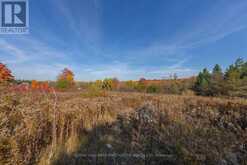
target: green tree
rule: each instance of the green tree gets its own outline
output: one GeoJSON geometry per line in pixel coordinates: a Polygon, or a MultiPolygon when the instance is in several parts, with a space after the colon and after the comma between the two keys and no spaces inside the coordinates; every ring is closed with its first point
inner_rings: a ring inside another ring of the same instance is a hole
{"type": "Polygon", "coordinates": [[[203,71],[199,73],[199,75],[197,77],[196,84],[195,82],[195,87],[194,87],[196,92],[201,95],[209,95],[210,80],[211,76],[211,75],[207,69],[205,69],[207,68],[203,69],[203,71]]]}
{"type": "Polygon", "coordinates": [[[58,79],[56,86],[57,88],[62,89],[69,89],[67,88],[71,87],[71,85],[69,81],[65,80],[61,80],[63,79],[59,80],[58,79]]]}
{"type": "Polygon", "coordinates": [[[210,88],[209,90],[209,94],[212,95],[217,96],[215,95],[220,95],[224,94],[223,83],[224,85],[223,79],[224,81],[224,75],[220,66],[221,65],[216,64],[214,68],[213,69],[212,74],[210,79],[209,88],[210,88]]]}
{"type": "Polygon", "coordinates": [[[235,62],[235,66],[237,69],[241,69],[244,64],[244,60],[242,58],[238,58],[235,62]]]}
{"type": "Polygon", "coordinates": [[[247,60],[242,66],[241,75],[242,80],[243,79],[247,77],[247,60]]]}
{"type": "Polygon", "coordinates": [[[212,74],[212,76],[217,76],[221,78],[222,76],[223,78],[223,73],[221,68],[219,64],[216,64],[213,69],[212,74]]]}
{"type": "Polygon", "coordinates": [[[247,62],[240,58],[238,58],[235,62],[235,63],[229,66],[226,70],[225,74],[223,73],[221,67],[217,63],[213,69],[212,74],[209,73],[207,69],[205,69],[201,72],[199,74],[197,77],[194,87],[194,90],[198,93],[196,94],[205,95],[226,95],[234,97],[247,97],[247,62]]]}
{"type": "Polygon", "coordinates": [[[243,62],[245,61],[241,58],[238,58],[233,65],[230,65],[226,72],[225,77],[226,75],[226,79],[231,80],[238,80],[244,78],[247,74],[247,62],[243,62]]]}
{"type": "Polygon", "coordinates": [[[232,96],[234,96],[247,97],[247,86],[246,82],[247,68],[247,62],[244,62],[244,60],[240,58],[236,60],[236,62],[232,65],[230,65],[225,74],[226,85],[225,90],[227,91],[227,95],[232,96]]]}

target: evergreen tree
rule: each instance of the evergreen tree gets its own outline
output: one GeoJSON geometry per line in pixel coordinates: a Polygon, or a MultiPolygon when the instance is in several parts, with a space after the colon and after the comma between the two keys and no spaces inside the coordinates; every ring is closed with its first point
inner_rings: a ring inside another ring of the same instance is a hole
{"type": "Polygon", "coordinates": [[[236,80],[240,79],[240,73],[238,69],[233,65],[230,65],[225,74],[225,79],[229,81],[238,81],[236,80]]]}
{"type": "Polygon", "coordinates": [[[241,69],[241,73],[240,78],[242,79],[247,78],[247,62],[245,62],[244,64],[243,62],[241,69]]]}
{"type": "Polygon", "coordinates": [[[195,85],[195,90],[198,94],[203,95],[209,95],[209,88],[211,75],[207,69],[205,69],[207,68],[203,69],[203,71],[199,73],[199,76],[198,74],[197,79],[195,85]]]}
{"type": "Polygon", "coordinates": [[[221,68],[217,63],[213,69],[212,74],[209,73],[207,69],[205,69],[201,72],[199,74],[197,77],[195,84],[194,89],[199,95],[211,95],[209,96],[226,95],[236,97],[246,97],[247,99],[247,62],[240,58],[235,61],[235,63],[229,66],[224,75],[221,68]]]}
{"type": "Polygon", "coordinates": [[[236,68],[241,70],[241,69],[244,64],[244,60],[242,58],[238,58],[235,62],[235,66],[236,68]]]}
{"type": "Polygon", "coordinates": [[[224,76],[221,68],[220,65],[216,64],[214,68],[213,69],[210,81],[210,95],[220,95],[224,94],[223,86],[223,82],[224,76]]]}
{"type": "Polygon", "coordinates": [[[227,95],[231,96],[235,96],[246,97],[247,95],[247,86],[246,81],[247,69],[247,65],[244,61],[244,60],[240,58],[236,60],[236,62],[232,65],[230,65],[226,72],[225,76],[226,82],[225,81],[226,85],[225,90],[227,91],[227,95]]]}
{"type": "Polygon", "coordinates": [[[221,76],[222,78],[223,74],[222,70],[219,64],[216,64],[214,68],[213,69],[212,76],[221,76]]]}

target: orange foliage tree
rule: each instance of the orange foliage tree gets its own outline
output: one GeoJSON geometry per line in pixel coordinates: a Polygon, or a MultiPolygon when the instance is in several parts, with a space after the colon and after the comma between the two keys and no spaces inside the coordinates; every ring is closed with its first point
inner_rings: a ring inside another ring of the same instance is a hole
{"type": "Polygon", "coordinates": [[[14,79],[14,78],[11,73],[11,71],[6,67],[7,66],[1,63],[0,64],[0,84],[2,82],[6,82],[14,79]]]}
{"type": "Polygon", "coordinates": [[[31,84],[31,88],[34,89],[38,89],[39,84],[36,80],[32,80],[31,84]]]}
{"type": "Polygon", "coordinates": [[[52,89],[50,88],[48,82],[39,82],[35,80],[32,80],[31,85],[31,89],[34,90],[49,91],[52,89]]]}
{"type": "Polygon", "coordinates": [[[67,68],[65,68],[59,76],[58,79],[63,80],[67,80],[71,82],[74,82],[74,73],[70,70],[67,68]]]}
{"type": "Polygon", "coordinates": [[[70,70],[67,68],[66,67],[58,77],[57,82],[57,87],[60,88],[64,89],[69,87],[73,86],[75,82],[74,81],[74,73],[70,70]]]}

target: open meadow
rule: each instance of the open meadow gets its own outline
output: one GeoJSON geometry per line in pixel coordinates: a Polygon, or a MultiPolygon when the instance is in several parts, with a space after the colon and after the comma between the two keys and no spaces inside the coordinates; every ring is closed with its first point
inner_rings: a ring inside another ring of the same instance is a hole
{"type": "Polygon", "coordinates": [[[154,164],[222,164],[247,165],[247,99],[228,99],[208,97],[153,94],[118,92],[105,92],[98,96],[92,96],[83,94],[83,92],[56,92],[52,93],[32,92],[18,92],[1,91],[0,96],[0,164],[38,164],[42,165],[51,164],[55,164],[59,165],[66,164],[154,164]]]}
{"type": "Polygon", "coordinates": [[[247,18],[247,0],[106,0],[0,0],[0,165],[247,165],[247,18]]]}

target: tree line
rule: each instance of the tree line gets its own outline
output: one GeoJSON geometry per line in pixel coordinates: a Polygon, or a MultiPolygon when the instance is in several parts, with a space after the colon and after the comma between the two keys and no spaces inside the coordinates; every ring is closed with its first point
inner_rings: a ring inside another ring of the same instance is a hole
{"type": "Polygon", "coordinates": [[[99,80],[92,82],[76,82],[75,80],[73,71],[67,68],[63,69],[58,76],[56,81],[48,83],[46,82],[40,83],[34,80],[32,81],[26,81],[14,80],[14,76],[12,75],[10,71],[5,64],[0,63],[0,84],[6,84],[6,82],[10,82],[14,83],[19,84],[23,82],[31,84],[31,87],[35,89],[44,88],[44,87],[48,89],[48,85],[52,86],[59,90],[65,90],[88,89],[96,93],[101,90],[110,91],[140,92],[151,93],[178,94],[195,94],[205,96],[219,96],[242,97],[247,97],[247,62],[240,58],[231,65],[224,71],[219,64],[215,65],[211,72],[206,68],[203,69],[198,75],[199,76],[183,79],[178,79],[176,74],[172,75],[169,80],[147,80],[144,78],[142,78],[138,81],[120,81],[116,78],[107,78],[103,80],[99,80]]]}
{"type": "Polygon", "coordinates": [[[216,64],[213,69],[211,73],[209,72],[207,68],[205,68],[201,71],[197,77],[193,90],[199,95],[210,96],[222,96],[243,97],[247,97],[247,61],[244,61],[244,60],[240,58],[235,61],[235,63],[231,65],[227,68],[225,72],[222,71],[222,69],[219,64],[216,64]]]}

